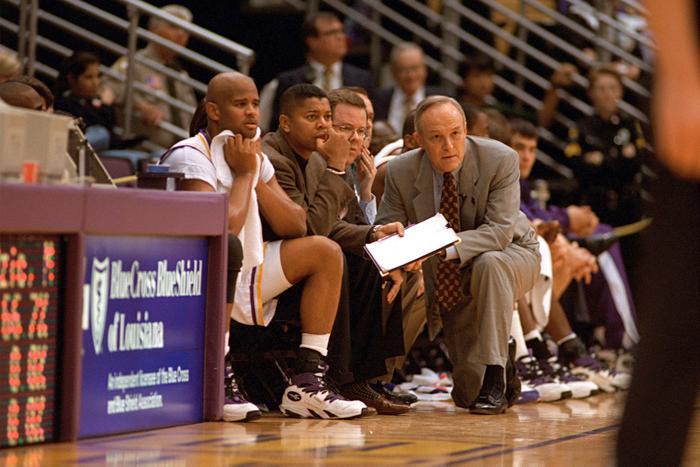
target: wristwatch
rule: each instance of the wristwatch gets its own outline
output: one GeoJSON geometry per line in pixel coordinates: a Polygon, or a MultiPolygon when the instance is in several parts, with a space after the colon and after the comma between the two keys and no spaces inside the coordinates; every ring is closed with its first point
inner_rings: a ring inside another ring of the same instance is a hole
{"type": "Polygon", "coordinates": [[[370,243],[375,241],[377,240],[376,235],[377,232],[381,229],[382,225],[375,225],[369,230],[368,234],[368,238],[366,242],[366,243],[370,243]]]}

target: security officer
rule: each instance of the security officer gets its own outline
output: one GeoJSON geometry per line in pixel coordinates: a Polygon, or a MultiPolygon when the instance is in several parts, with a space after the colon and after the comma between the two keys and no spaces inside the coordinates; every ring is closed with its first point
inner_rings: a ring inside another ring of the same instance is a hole
{"type": "Polygon", "coordinates": [[[641,167],[648,153],[646,141],[639,122],[619,114],[618,103],[622,96],[623,90],[621,76],[611,67],[602,67],[593,71],[590,76],[588,94],[594,108],[595,114],[581,120],[569,130],[569,141],[565,153],[579,183],[578,196],[579,204],[590,205],[602,222],[617,226],[628,224],[639,220],[642,214],[641,189],[642,176],[641,167]]]}

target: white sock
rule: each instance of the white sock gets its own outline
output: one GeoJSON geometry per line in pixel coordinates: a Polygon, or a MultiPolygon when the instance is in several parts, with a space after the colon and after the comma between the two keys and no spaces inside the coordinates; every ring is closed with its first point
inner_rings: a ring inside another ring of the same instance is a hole
{"type": "Polygon", "coordinates": [[[300,347],[307,348],[315,351],[319,353],[323,356],[327,356],[328,352],[328,345],[330,334],[321,334],[323,335],[316,334],[302,333],[301,342],[300,347]]]}
{"type": "Polygon", "coordinates": [[[528,355],[528,351],[523,334],[520,320],[519,315],[516,309],[513,314],[511,329],[511,334],[514,338],[516,343],[516,350],[515,359],[517,360],[523,357],[528,355]]]}
{"type": "Polygon", "coordinates": [[[534,329],[526,334],[524,336],[525,341],[528,341],[532,339],[536,339],[540,341],[543,341],[542,336],[539,330],[538,329],[534,329]]]}
{"type": "Polygon", "coordinates": [[[557,345],[559,346],[566,342],[567,342],[576,338],[577,336],[573,331],[572,333],[557,341],[557,345]]]}

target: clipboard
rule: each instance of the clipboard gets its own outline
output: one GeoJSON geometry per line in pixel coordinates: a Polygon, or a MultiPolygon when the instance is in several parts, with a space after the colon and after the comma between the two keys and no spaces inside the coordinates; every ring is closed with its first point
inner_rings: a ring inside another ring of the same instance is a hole
{"type": "Polygon", "coordinates": [[[419,223],[407,227],[403,237],[396,234],[388,236],[364,246],[365,251],[383,278],[394,270],[416,261],[428,258],[449,247],[461,242],[455,231],[451,228],[442,214],[438,213],[436,215],[419,223]]]}

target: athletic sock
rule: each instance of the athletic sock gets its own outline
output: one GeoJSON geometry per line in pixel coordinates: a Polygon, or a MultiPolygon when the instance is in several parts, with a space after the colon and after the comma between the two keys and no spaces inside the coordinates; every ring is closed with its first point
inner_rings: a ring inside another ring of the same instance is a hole
{"type": "Polygon", "coordinates": [[[310,349],[315,351],[325,357],[328,353],[328,346],[330,334],[316,334],[302,333],[301,342],[300,347],[310,349]]]}

